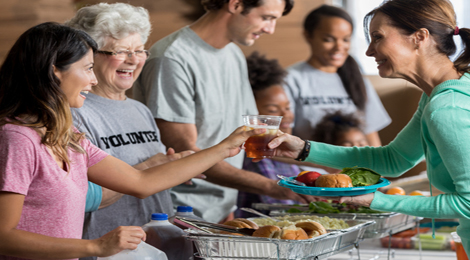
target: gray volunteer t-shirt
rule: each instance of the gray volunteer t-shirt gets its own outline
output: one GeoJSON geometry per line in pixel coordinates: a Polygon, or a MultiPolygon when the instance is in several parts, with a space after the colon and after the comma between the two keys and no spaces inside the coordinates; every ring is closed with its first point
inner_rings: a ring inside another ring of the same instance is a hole
{"type": "MultiPolygon", "coordinates": [[[[94,144],[109,154],[131,165],[139,164],[157,153],[165,153],[166,149],[160,139],[160,133],[150,112],[146,106],[139,102],[128,98],[122,101],[109,99],[89,93],[82,108],[72,110],[75,126],[82,132],[86,133],[87,138],[94,144]]],[[[140,200],[134,196],[125,195],[114,204],[99,210],[85,214],[83,239],[97,239],[119,226],[141,226],[149,222],[152,213],[166,213],[170,216],[174,214],[173,206],[169,189],[140,200]]],[[[97,259],[89,257],[84,259],[97,259]]]]}
{"type": "MultiPolygon", "coordinates": [[[[202,149],[215,145],[224,139],[238,127],[243,125],[242,114],[257,114],[256,105],[248,79],[246,60],[242,52],[235,44],[231,43],[221,49],[217,49],[206,43],[187,26],[155,43],[150,50],[151,55],[147,61],[141,74],[134,86],[134,98],[141,101],[149,107],[154,117],[171,122],[195,124],[198,135],[196,145],[202,149]]],[[[193,179],[194,185],[181,185],[172,189],[172,197],[175,205],[188,205],[193,207],[196,214],[209,221],[217,222],[236,209],[237,190],[227,188],[207,182],[203,180],[193,179]]],[[[243,153],[231,158],[225,160],[237,168],[242,168],[243,153]]]]}
{"type": "Polygon", "coordinates": [[[293,134],[304,139],[311,139],[314,128],[325,115],[339,110],[345,113],[355,113],[365,124],[363,130],[366,134],[380,130],[390,124],[391,119],[382,104],[376,92],[370,82],[364,78],[367,95],[367,101],[364,111],[359,111],[347,93],[338,74],[336,73],[327,73],[313,67],[306,62],[300,62],[288,68],[288,74],[286,78],[284,87],[291,103],[291,108],[295,114],[295,124],[293,130],[293,134]]]}

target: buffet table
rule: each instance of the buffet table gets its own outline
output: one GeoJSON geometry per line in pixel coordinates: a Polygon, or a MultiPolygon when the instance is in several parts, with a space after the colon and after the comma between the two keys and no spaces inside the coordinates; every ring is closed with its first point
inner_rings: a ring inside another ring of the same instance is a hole
{"type": "MultiPolygon", "coordinates": [[[[267,216],[260,218],[249,218],[260,226],[267,225],[276,225],[285,221],[315,221],[322,222],[321,218],[326,218],[328,224],[330,220],[347,222],[348,225],[343,226],[325,227],[329,233],[320,236],[303,240],[289,240],[281,239],[232,236],[217,234],[209,234],[202,232],[189,231],[186,237],[195,243],[198,252],[197,256],[203,259],[281,259],[285,260],[292,259],[312,260],[323,259],[337,260],[346,259],[407,259],[411,260],[424,259],[437,260],[456,259],[456,253],[450,250],[450,245],[446,235],[441,237],[445,243],[435,245],[439,240],[429,239],[429,234],[420,232],[427,228],[426,223],[419,224],[423,218],[392,212],[383,212],[361,207],[354,208],[349,205],[327,202],[313,202],[309,205],[293,205],[252,203],[252,209],[269,211],[271,216],[274,220],[267,216]]],[[[408,190],[424,190],[429,184],[425,173],[394,182],[408,190]]]]}

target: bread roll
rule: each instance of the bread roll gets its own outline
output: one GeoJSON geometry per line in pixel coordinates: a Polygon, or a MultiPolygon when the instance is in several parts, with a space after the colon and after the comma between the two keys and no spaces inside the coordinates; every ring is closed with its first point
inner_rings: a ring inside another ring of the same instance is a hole
{"type": "Polygon", "coordinates": [[[316,179],[315,186],[318,187],[353,187],[351,178],[348,175],[344,174],[324,174],[316,179]]]}
{"type": "Polygon", "coordinates": [[[222,224],[225,225],[232,226],[238,228],[248,228],[257,229],[259,228],[257,224],[249,220],[241,218],[237,218],[232,220],[231,220],[224,223],[222,224]]]}
{"type": "Polygon", "coordinates": [[[252,235],[254,237],[275,238],[279,239],[281,235],[281,230],[279,227],[272,225],[266,225],[268,226],[263,226],[257,229],[252,235]]]}
{"type": "Polygon", "coordinates": [[[235,218],[234,221],[239,221],[244,222],[244,223],[249,225],[250,227],[248,228],[258,229],[259,227],[256,223],[250,220],[243,218],[235,218]]]}
{"type": "Polygon", "coordinates": [[[320,223],[313,221],[306,221],[304,222],[300,222],[296,223],[295,227],[301,228],[305,231],[308,237],[311,238],[319,236],[327,233],[326,229],[320,223]]]}
{"type": "Polygon", "coordinates": [[[290,226],[282,228],[281,233],[281,239],[298,240],[308,239],[309,238],[305,231],[301,228],[298,228],[294,226],[290,226]]]}
{"type": "MultiPolygon", "coordinates": [[[[224,222],[223,225],[225,225],[237,228],[248,228],[257,229],[259,228],[257,224],[249,220],[241,218],[237,218],[232,220],[224,222]]],[[[244,236],[243,234],[237,233],[233,233],[224,231],[220,231],[221,234],[227,234],[231,235],[244,236]]]]}

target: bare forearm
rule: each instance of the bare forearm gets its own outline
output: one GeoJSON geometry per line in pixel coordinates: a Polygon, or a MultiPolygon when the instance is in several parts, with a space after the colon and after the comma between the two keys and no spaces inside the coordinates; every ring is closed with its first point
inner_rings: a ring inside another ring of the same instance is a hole
{"type": "Polygon", "coordinates": [[[91,256],[97,256],[98,253],[96,244],[91,240],[90,240],[56,238],[15,229],[8,232],[2,232],[0,236],[1,243],[0,244],[0,255],[5,255],[33,259],[62,259],[77,258],[91,256]]]}
{"type": "Polygon", "coordinates": [[[93,182],[112,190],[138,197],[143,198],[178,185],[192,178],[205,171],[218,162],[226,158],[228,152],[226,148],[217,145],[203,151],[193,154],[182,159],[167,163],[141,171],[137,170],[123,162],[111,156],[107,157],[100,162],[89,168],[89,172],[92,171],[90,179],[93,182]],[[112,179],[108,179],[109,174],[113,175],[112,179]],[[174,177],[176,173],[178,177],[174,177]]]}
{"type": "MultiPolygon", "coordinates": [[[[221,185],[237,189],[248,192],[267,195],[279,198],[285,198],[301,200],[296,194],[285,188],[283,188],[277,185],[275,180],[271,180],[259,174],[238,169],[225,162],[219,162],[205,172],[208,181],[221,185]]],[[[187,150],[200,151],[199,147],[196,146],[196,142],[198,138],[197,130],[195,124],[188,124],[174,123],[158,119],[155,120],[161,130],[162,139],[165,145],[173,147],[177,151],[187,150]]]]}
{"type": "MultiPolygon", "coordinates": [[[[102,199],[98,209],[101,209],[109,206],[113,204],[119,200],[124,194],[115,191],[102,187],[101,186],[102,192],[102,199]]],[[[145,161],[141,163],[133,166],[136,169],[140,170],[144,170],[148,168],[147,164],[145,161]]]]}
{"type": "Polygon", "coordinates": [[[162,189],[155,191],[151,191],[149,195],[173,187],[193,178],[197,175],[206,171],[215,164],[223,160],[227,157],[226,152],[220,145],[217,145],[209,148],[186,157],[184,159],[172,162],[145,170],[143,176],[146,179],[142,183],[149,188],[153,187],[155,183],[159,183],[162,189]],[[152,173],[156,171],[163,173],[158,176],[152,173]],[[173,177],[175,172],[178,174],[178,178],[173,177]]]}

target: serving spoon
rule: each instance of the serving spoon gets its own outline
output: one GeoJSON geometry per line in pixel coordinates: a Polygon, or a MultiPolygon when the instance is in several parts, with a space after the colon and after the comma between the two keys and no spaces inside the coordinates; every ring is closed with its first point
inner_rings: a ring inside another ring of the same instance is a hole
{"type": "Polygon", "coordinates": [[[267,218],[276,222],[280,221],[281,220],[275,219],[258,211],[254,209],[249,208],[245,208],[243,207],[241,208],[240,209],[240,210],[255,214],[263,217],[267,218]]]}
{"type": "Polygon", "coordinates": [[[176,216],[174,220],[176,224],[177,223],[181,225],[186,227],[200,230],[209,233],[207,230],[201,230],[201,227],[203,227],[215,229],[224,231],[232,233],[237,233],[245,235],[250,236],[256,231],[256,229],[250,228],[238,228],[226,225],[213,223],[199,220],[185,218],[180,216],[176,216]]]}
{"type": "Polygon", "coordinates": [[[306,184],[295,180],[296,179],[290,179],[289,177],[278,174],[277,177],[289,183],[301,186],[306,186],[306,184]]]}

